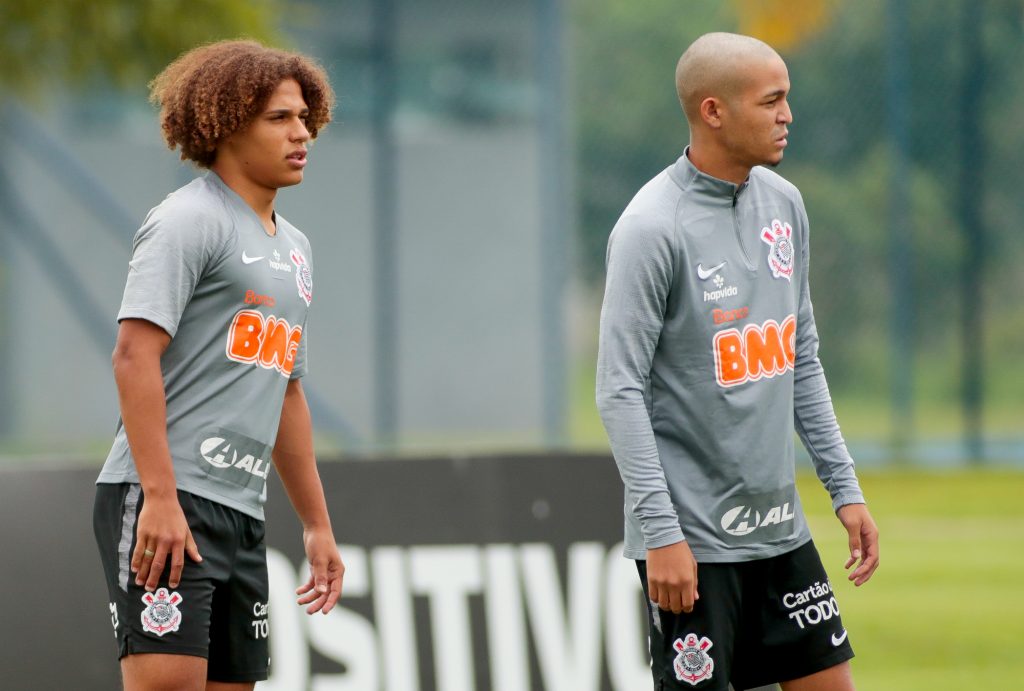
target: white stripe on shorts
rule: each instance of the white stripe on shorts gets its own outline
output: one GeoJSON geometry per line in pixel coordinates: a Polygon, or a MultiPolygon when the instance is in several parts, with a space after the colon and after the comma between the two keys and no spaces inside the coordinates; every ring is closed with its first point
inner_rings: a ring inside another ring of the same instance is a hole
{"type": "Polygon", "coordinates": [[[141,486],[137,484],[131,484],[126,495],[124,512],[121,524],[121,537],[118,547],[118,558],[119,562],[118,583],[123,591],[127,593],[130,570],[130,552],[137,515],[138,500],[141,492],[141,486]]]}

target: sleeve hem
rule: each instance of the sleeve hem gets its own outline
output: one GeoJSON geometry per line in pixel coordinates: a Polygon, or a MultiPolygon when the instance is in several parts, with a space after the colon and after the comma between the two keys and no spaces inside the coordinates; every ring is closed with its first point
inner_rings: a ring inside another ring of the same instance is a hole
{"type": "Polygon", "coordinates": [[[863,494],[850,494],[848,495],[841,495],[833,499],[833,510],[837,511],[844,506],[854,504],[867,504],[863,494]]]}
{"type": "Polygon", "coordinates": [[[150,322],[161,328],[169,334],[172,338],[176,335],[177,323],[165,315],[156,312],[146,308],[132,307],[124,308],[118,313],[117,319],[118,323],[126,319],[142,319],[150,322]]]}
{"type": "Polygon", "coordinates": [[[645,539],[645,548],[650,549],[665,547],[680,542],[685,541],[685,537],[680,528],[667,534],[664,534],[652,539],[645,539]]]}

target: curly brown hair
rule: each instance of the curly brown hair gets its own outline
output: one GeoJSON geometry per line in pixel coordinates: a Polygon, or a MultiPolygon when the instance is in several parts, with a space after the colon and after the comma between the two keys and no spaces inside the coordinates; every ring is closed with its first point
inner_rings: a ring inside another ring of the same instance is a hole
{"type": "Polygon", "coordinates": [[[245,128],[264,108],[271,94],[283,80],[291,78],[298,82],[309,110],[306,126],[313,138],[330,122],[334,96],[323,67],[304,55],[266,47],[252,40],[227,40],[197,47],[179,56],[150,83],[150,100],[161,108],[160,119],[164,137],[170,149],[181,148],[181,159],[194,161],[199,167],[209,168],[215,160],[218,144],[232,134],[245,128]]]}

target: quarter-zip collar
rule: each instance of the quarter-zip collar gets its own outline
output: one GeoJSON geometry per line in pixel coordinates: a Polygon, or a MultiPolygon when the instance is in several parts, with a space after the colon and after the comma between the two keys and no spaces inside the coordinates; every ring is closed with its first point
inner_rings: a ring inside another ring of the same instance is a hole
{"type": "Polygon", "coordinates": [[[689,193],[698,195],[708,200],[731,206],[735,205],[739,195],[749,186],[749,177],[740,185],[713,177],[701,171],[693,164],[688,155],[689,145],[670,170],[669,174],[679,187],[689,193]]]}

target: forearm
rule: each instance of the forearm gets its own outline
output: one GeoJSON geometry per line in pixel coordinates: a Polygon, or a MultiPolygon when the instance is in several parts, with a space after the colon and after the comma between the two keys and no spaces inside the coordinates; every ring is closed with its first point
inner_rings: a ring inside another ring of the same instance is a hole
{"type": "Polygon", "coordinates": [[[658,452],[652,427],[642,393],[615,384],[598,370],[598,409],[608,435],[614,458],[631,503],[630,508],[639,521],[647,548],[662,547],[685,539],[670,495],[658,452]]]}
{"type": "Polygon", "coordinates": [[[289,383],[284,402],[277,439],[272,454],[275,465],[293,507],[306,530],[330,528],[330,522],[322,485],[317,470],[312,435],[312,425],[308,406],[300,383],[295,380],[289,383]]]}
{"type": "Polygon", "coordinates": [[[834,411],[823,369],[815,357],[804,362],[798,361],[794,382],[794,419],[796,429],[813,462],[817,475],[829,493],[835,510],[844,505],[855,503],[864,503],[864,497],[855,473],[853,460],[842,437],[834,411]]]}

